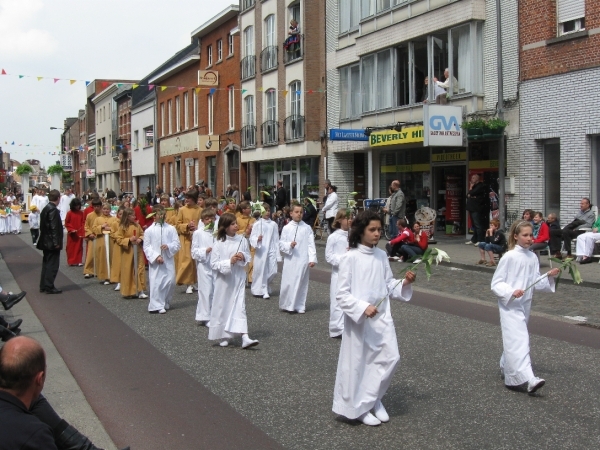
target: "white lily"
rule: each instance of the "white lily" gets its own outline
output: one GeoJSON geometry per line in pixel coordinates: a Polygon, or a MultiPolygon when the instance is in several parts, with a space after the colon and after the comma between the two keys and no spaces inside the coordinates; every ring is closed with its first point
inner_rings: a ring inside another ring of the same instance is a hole
{"type": "Polygon", "coordinates": [[[443,261],[450,262],[450,258],[448,254],[444,251],[438,248],[435,248],[435,249],[437,253],[435,257],[435,258],[436,265],[440,265],[438,264],[443,261]]]}

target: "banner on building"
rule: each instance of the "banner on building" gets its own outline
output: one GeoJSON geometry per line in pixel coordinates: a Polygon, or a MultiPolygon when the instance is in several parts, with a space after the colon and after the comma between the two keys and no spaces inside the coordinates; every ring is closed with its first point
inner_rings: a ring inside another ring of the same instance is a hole
{"type": "Polygon", "coordinates": [[[461,127],[462,121],[462,107],[442,105],[433,105],[425,104],[423,108],[424,118],[424,146],[434,146],[459,147],[464,145],[463,136],[463,131],[461,127]]]}
{"type": "Polygon", "coordinates": [[[364,129],[330,129],[330,135],[329,137],[331,141],[368,141],[369,137],[364,134],[364,129]]]}
{"type": "Polygon", "coordinates": [[[198,86],[210,86],[214,87],[218,86],[219,82],[218,73],[217,71],[207,70],[198,70],[198,86]]]}
{"type": "Polygon", "coordinates": [[[400,131],[391,130],[375,131],[372,132],[369,137],[369,142],[371,147],[397,145],[401,145],[411,143],[423,142],[423,133],[424,129],[423,126],[417,126],[415,127],[410,127],[404,128],[400,131]]]}

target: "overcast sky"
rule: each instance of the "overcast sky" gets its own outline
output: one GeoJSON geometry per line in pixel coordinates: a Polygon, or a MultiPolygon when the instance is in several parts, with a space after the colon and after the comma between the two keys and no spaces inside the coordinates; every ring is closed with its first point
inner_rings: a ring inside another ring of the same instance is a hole
{"type": "Polygon", "coordinates": [[[85,82],[79,81],[71,85],[68,79],[89,80],[103,78],[140,79],[179,50],[189,44],[191,32],[231,4],[237,4],[236,0],[173,0],[169,2],[149,0],[0,0],[0,67],[9,75],[0,75],[0,146],[15,160],[38,159],[46,166],[53,164],[58,158],[47,153],[58,151],[61,130],[50,131],[51,126],[62,127],[65,117],[76,117],[79,109],[83,109],[86,98],[85,82]],[[39,82],[37,76],[46,77],[39,82]],[[53,78],[62,79],[55,84],[53,78]]]}

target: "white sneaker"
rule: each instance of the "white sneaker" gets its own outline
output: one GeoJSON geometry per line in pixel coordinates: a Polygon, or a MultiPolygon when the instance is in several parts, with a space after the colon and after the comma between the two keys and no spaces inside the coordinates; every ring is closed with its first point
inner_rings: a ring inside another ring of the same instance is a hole
{"type": "Polygon", "coordinates": [[[371,426],[377,426],[381,424],[382,422],[372,414],[368,412],[358,417],[358,420],[362,422],[363,424],[371,426]]]}
{"type": "Polygon", "coordinates": [[[88,279],[92,277],[92,275],[90,274],[86,274],[85,273],[84,278],[88,279]]]}
{"type": "Polygon", "coordinates": [[[106,285],[110,285],[110,281],[106,281],[102,284],[106,285]]]}
{"type": "Polygon", "coordinates": [[[471,240],[465,242],[466,245],[470,245],[473,243],[470,241],[471,240]]]}
{"type": "Polygon", "coordinates": [[[416,264],[420,263],[422,260],[423,259],[418,258],[420,259],[417,259],[412,263],[416,264]]]}
{"type": "Polygon", "coordinates": [[[533,377],[533,378],[529,380],[527,390],[528,393],[531,394],[535,392],[539,389],[544,386],[545,382],[545,380],[537,377],[533,377]]]}
{"type": "Polygon", "coordinates": [[[384,423],[389,421],[390,419],[389,415],[388,414],[381,401],[377,400],[373,409],[373,412],[376,418],[380,420],[380,421],[384,423]]]}
{"type": "Polygon", "coordinates": [[[247,334],[246,334],[242,336],[242,348],[245,349],[255,346],[259,344],[259,342],[260,341],[251,339],[247,334]]]}
{"type": "Polygon", "coordinates": [[[165,314],[167,312],[164,308],[160,310],[159,309],[159,314],[165,314]]]}
{"type": "Polygon", "coordinates": [[[267,293],[263,295],[263,299],[269,299],[270,297],[271,296],[267,293]]]}
{"type": "Polygon", "coordinates": [[[305,310],[298,310],[297,313],[300,314],[305,314],[305,310]]]}
{"type": "Polygon", "coordinates": [[[193,286],[191,285],[190,284],[187,288],[185,293],[188,294],[193,294],[193,286]]]}
{"type": "Polygon", "coordinates": [[[147,297],[149,296],[142,291],[138,296],[138,298],[143,299],[149,298],[147,297]]]}
{"type": "Polygon", "coordinates": [[[223,340],[219,345],[222,347],[227,347],[229,345],[229,341],[227,340],[223,340]]]}
{"type": "Polygon", "coordinates": [[[117,283],[116,287],[114,289],[115,291],[119,291],[121,286],[120,287],[120,283],[117,283]]]}

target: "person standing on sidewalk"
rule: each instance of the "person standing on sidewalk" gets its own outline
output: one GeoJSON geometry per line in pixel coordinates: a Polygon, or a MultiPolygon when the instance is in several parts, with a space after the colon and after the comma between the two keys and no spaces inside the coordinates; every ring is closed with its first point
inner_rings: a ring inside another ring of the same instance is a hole
{"type": "Polygon", "coordinates": [[[470,189],[467,194],[466,208],[469,213],[474,231],[471,240],[465,243],[476,245],[480,242],[485,242],[485,219],[484,215],[487,209],[487,202],[489,198],[489,192],[485,185],[481,182],[479,174],[473,174],[471,178],[470,189]]]}
{"type": "Polygon", "coordinates": [[[60,213],[57,207],[60,199],[60,192],[57,190],[51,190],[48,196],[49,202],[44,208],[40,216],[40,234],[37,245],[38,249],[43,251],[43,258],[40,282],[40,292],[45,292],[48,294],[60,294],[62,291],[58,289],[53,285],[59,268],[61,250],[63,246],[63,228],[60,213]]]}
{"type": "Polygon", "coordinates": [[[389,220],[390,238],[391,239],[395,238],[398,234],[397,221],[400,219],[404,219],[406,211],[406,205],[404,193],[400,188],[400,183],[398,180],[394,180],[391,184],[390,188],[392,192],[389,211],[390,216],[389,220]]]}

